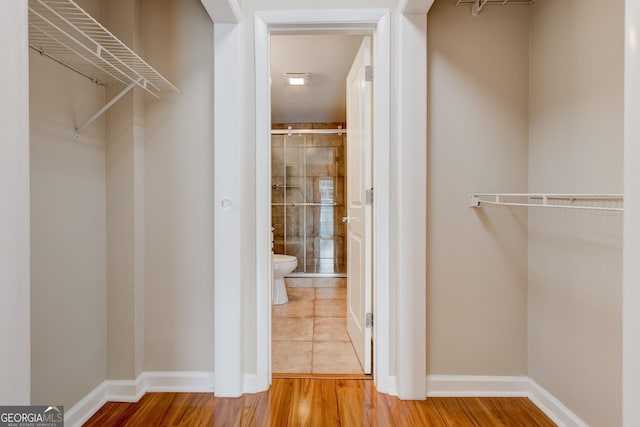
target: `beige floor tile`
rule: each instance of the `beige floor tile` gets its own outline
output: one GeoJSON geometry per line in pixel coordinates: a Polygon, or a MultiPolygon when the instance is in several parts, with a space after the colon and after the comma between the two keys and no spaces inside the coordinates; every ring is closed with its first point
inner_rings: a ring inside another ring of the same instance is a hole
{"type": "Polygon", "coordinates": [[[316,288],[329,287],[346,287],[346,278],[340,278],[322,277],[318,277],[314,279],[314,285],[316,288]]]}
{"type": "Polygon", "coordinates": [[[289,300],[294,302],[297,301],[313,301],[315,298],[315,289],[311,288],[288,288],[287,293],[289,300]]]}
{"type": "Polygon", "coordinates": [[[272,372],[277,373],[311,373],[312,361],[312,342],[308,341],[274,341],[272,344],[272,372]]]}
{"type": "Polygon", "coordinates": [[[315,304],[315,317],[346,317],[346,300],[326,300],[318,299],[315,304]]]}
{"type": "Polygon", "coordinates": [[[274,319],[277,317],[314,317],[314,301],[293,301],[290,299],[288,303],[280,305],[272,305],[272,315],[274,319]]]}
{"type": "Polygon", "coordinates": [[[285,278],[285,282],[287,287],[290,288],[298,287],[307,288],[312,288],[314,285],[314,279],[312,278],[301,278],[295,277],[297,278],[285,278]]]}
{"type": "MultiPolygon", "coordinates": [[[[321,278],[320,283],[327,286],[316,288],[294,287],[288,288],[289,303],[273,307],[272,342],[272,368],[274,373],[312,373],[333,373],[337,374],[354,373],[362,373],[361,369],[346,330],[346,287],[336,287],[340,281],[333,278],[321,278]]],[[[318,278],[310,280],[318,281],[318,278]]]]}
{"type": "Polygon", "coordinates": [[[351,342],[318,342],[313,344],[313,354],[312,373],[345,374],[362,374],[363,372],[352,345],[351,342]]]}
{"type": "Polygon", "coordinates": [[[310,317],[274,317],[272,323],[272,339],[280,341],[310,341],[313,339],[314,325],[314,319],[310,317]]]}
{"type": "Polygon", "coordinates": [[[346,288],[315,288],[315,296],[316,300],[325,299],[336,300],[341,299],[346,301],[346,288]]]}
{"type": "Polygon", "coordinates": [[[321,341],[350,341],[347,331],[346,317],[336,318],[324,317],[319,317],[314,320],[313,339],[314,343],[321,341]]]}

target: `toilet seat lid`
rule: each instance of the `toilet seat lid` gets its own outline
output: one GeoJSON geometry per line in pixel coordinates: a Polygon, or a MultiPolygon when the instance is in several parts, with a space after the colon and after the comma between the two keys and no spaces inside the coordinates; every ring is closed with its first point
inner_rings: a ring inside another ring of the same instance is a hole
{"type": "Polygon", "coordinates": [[[297,261],[297,257],[289,255],[279,254],[273,254],[272,259],[273,263],[281,263],[297,261]]]}

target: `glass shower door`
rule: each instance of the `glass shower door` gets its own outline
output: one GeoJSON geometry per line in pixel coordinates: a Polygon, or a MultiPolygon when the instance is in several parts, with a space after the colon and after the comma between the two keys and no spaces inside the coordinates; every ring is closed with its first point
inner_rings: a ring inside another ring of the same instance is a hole
{"type": "MultiPolygon", "coordinates": [[[[345,205],[341,199],[345,192],[338,187],[345,182],[339,177],[340,165],[342,159],[341,141],[337,142],[333,139],[317,138],[313,135],[279,135],[272,138],[272,222],[275,238],[274,252],[297,256],[299,265],[294,273],[323,274],[340,274],[345,272],[344,253],[344,225],[339,220],[339,209],[345,205]]],[[[338,138],[342,135],[329,135],[338,138]]]]}

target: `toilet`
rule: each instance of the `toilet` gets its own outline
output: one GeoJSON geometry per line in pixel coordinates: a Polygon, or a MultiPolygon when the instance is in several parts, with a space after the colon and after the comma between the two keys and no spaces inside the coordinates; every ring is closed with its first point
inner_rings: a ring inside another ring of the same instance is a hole
{"type": "MultiPolygon", "coordinates": [[[[288,299],[284,277],[295,270],[298,264],[298,259],[294,256],[279,254],[272,254],[273,286],[273,292],[272,305],[278,305],[288,303],[288,299]]],[[[272,228],[271,238],[272,242],[272,250],[274,245],[274,228],[272,228]]]]}
{"type": "Polygon", "coordinates": [[[272,254],[273,276],[273,297],[272,301],[273,305],[278,305],[288,303],[288,298],[284,277],[295,270],[298,264],[298,259],[294,256],[279,254],[272,254]]]}

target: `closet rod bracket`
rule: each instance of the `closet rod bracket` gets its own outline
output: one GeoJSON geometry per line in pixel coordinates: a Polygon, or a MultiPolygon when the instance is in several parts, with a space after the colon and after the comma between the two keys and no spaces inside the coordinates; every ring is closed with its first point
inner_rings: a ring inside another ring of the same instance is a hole
{"type": "MultiPolygon", "coordinates": [[[[80,138],[80,132],[91,124],[119,100],[131,90],[136,86],[140,84],[143,78],[141,77],[131,83],[124,89],[112,99],[89,119],[83,124],[75,129],[75,139],[77,142],[80,138]]],[[[145,85],[146,87],[146,80],[145,85]]]]}

